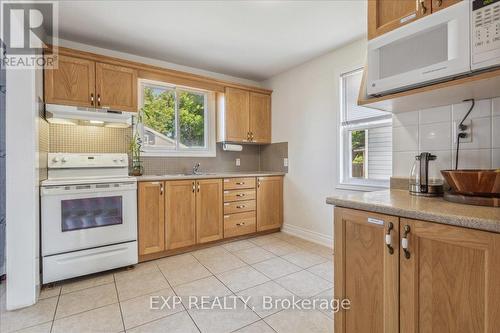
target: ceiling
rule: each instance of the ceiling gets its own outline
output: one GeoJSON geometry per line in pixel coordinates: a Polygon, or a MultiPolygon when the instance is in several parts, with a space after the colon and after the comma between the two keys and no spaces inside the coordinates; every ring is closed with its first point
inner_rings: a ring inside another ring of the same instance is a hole
{"type": "Polygon", "coordinates": [[[296,1],[109,1],[61,1],[59,5],[59,37],[64,39],[156,59],[258,81],[266,79],[364,35],[366,31],[366,0],[296,1]]]}

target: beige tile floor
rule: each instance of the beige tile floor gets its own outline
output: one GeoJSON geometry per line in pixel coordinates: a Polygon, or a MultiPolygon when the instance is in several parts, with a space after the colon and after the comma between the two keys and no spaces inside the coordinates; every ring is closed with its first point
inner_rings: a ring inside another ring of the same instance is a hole
{"type": "Polygon", "coordinates": [[[42,289],[39,302],[34,306],[14,311],[5,311],[5,284],[0,286],[0,332],[61,332],[65,333],[80,332],[212,332],[216,333],[233,332],[273,332],[300,333],[305,332],[320,333],[333,331],[332,312],[327,310],[290,310],[279,307],[269,310],[262,307],[262,296],[309,298],[332,298],[333,262],[331,249],[282,233],[267,235],[233,242],[137,265],[132,269],[122,269],[63,282],[42,289]],[[235,309],[227,310],[213,309],[209,310],[199,309],[194,306],[189,307],[188,296],[232,296],[249,297],[249,307],[244,307],[243,301],[237,300],[235,309]],[[181,296],[183,304],[173,309],[154,310],[150,308],[151,296],[174,296],[181,296]]]}

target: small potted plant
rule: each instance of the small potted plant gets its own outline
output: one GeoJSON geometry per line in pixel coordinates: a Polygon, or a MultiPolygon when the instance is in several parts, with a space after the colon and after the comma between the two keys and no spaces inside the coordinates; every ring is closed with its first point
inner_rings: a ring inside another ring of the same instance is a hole
{"type": "Polygon", "coordinates": [[[130,147],[129,147],[131,154],[132,165],[131,166],[131,172],[130,172],[132,176],[141,176],[143,173],[143,168],[141,158],[142,141],[139,130],[139,124],[141,121],[141,117],[139,112],[139,116],[133,118],[134,133],[130,142],[130,147]]]}

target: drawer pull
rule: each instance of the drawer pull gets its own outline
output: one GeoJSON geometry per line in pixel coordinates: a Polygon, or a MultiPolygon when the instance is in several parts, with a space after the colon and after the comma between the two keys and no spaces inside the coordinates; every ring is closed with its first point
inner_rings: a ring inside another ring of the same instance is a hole
{"type": "Polygon", "coordinates": [[[394,250],[392,246],[392,241],[391,232],[393,228],[394,227],[392,222],[389,222],[388,225],[387,231],[385,235],[385,243],[388,249],[388,252],[391,256],[394,252],[394,250]]]}
{"type": "Polygon", "coordinates": [[[242,223],[237,223],[236,226],[244,226],[245,224],[245,222],[240,222],[242,223]]]}
{"type": "Polygon", "coordinates": [[[235,207],[238,209],[244,208],[247,206],[245,205],[239,205],[235,207]]]}
{"type": "Polygon", "coordinates": [[[245,185],[245,182],[236,182],[236,185],[245,185]]]}
{"type": "Polygon", "coordinates": [[[409,245],[408,236],[409,232],[410,234],[410,227],[409,225],[405,225],[404,227],[403,236],[401,240],[401,245],[403,249],[405,258],[408,259],[410,259],[409,245]]]}
{"type": "Polygon", "coordinates": [[[236,194],[237,197],[243,197],[246,195],[243,193],[239,194],[236,194]]]}

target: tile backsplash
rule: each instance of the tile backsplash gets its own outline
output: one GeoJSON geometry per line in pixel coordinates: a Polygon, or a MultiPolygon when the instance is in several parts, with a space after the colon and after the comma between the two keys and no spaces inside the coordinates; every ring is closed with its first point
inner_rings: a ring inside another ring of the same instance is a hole
{"type": "Polygon", "coordinates": [[[111,128],[95,126],[89,126],[50,124],[50,135],[49,146],[50,152],[94,153],[127,153],[129,149],[129,143],[132,136],[132,128],[111,128]]]}
{"type": "MultiPolygon", "coordinates": [[[[277,143],[264,146],[250,145],[245,145],[242,152],[234,152],[224,151],[221,144],[217,144],[216,157],[142,157],[145,175],[149,175],[190,172],[195,163],[201,163],[200,171],[210,172],[267,171],[288,172],[283,166],[283,158],[288,158],[288,143],[277,143]],[[236,166],[236,158],[240,158],[241,166],[236,166]]],[[[48,147],[49,152],[96,153],[128,153],[130,140],[132,133],[132,128],[110,128],[91,126],[81,126],[54,124],[49,124],[48,130],[49,134],[48,147]]]]}
{"type": "MultiPolygon", "coordinates": [[[[454,128],[462,119],[470,107],[471,102],[464,103],[429,109],[403,113],[393,115],[393,177],[408,177],[415,155],[425,151],[431,152],[437,156],[437,164],[438,170],[455,168],[456,140],[456,132],[454,128]]],[[[472,142],[461,141],[460,146],[458,168],[464,169],[489,168],[500,168],[500,98],[476,101],[475,107],[467,118],[472,124],[472,142]]]]}

